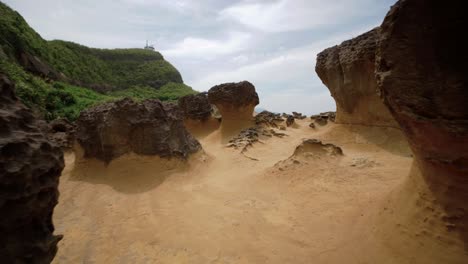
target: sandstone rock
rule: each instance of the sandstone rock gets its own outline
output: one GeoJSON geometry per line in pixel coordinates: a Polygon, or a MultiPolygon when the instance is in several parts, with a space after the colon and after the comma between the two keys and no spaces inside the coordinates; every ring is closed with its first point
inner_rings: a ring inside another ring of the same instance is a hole
{"type": "Polygon", "coordinates": [[[277,128],[278,127],[278,123],[285,121],[281,116],[280,114],[276,114],[268,111],[262,111],[262,112],[256,115],[254,119],[255,119],[255,124],[258,125],[264,125],[273,127],[277,128]]]}
{"type": "Polygon", "coordinates": [[[209,103],[207,93],[201,93],[193,95],[188,95],[183,97],[178,100],[178,104],[181,109],[183,113],[184,118],[189,119],[201,121],[205,121],[210,118],[213,110],[211,104],[209,103]]]}
{"type": "Polygon", "coordinates": [[[310,123],[309,126],[309,127],[314,128],[315,128],[315,124],[314,123],[310,123]]]}
{"type": "Polygon", "coordinates": [[[2,263],[50,263],[56,254],[58,241],[62,238],[53,234],[54,228],[52,221],[52,215],[54,208],[58,201],[58,189],[59,177],[64,166],[63,154],[59,148],[49,143],[39,129],[34,117],[30,110],[20,103],[14,94],[14,86],[5,76],[0,74],[0,190],[0,254],[2,263]]]}
{"type": "Polygon", "coordinates": [[[175,157],[180,158],[187,158],[189,154],[194,153],[201,149],[199,142],[188,133],[183,124],[181,110],[174,104],[164,104],[155,99],[136,102],[128,98],[104,104],[83,111],[76,122],[77,130],[76,136],[79,144],[83,149],[85,158],[95,158],[107,162],[124,154],[132,152],[143,155],[156,155],[167,158],[175,157]]]}
{"type": "Polygon", "coordinates": [[[322,112],[324,113],[320,113],[320,117],[323,118],[329,119],[327,120],[330,121],[335,122],[336,116],[336,112],[322,112]]]}
{"type": "Polygon", "coordinates": [[[301,113],[296,112],[292,112],[292,114],[295,119],[299,119],[301,120],[306,118],[306,116],[301,113]]]}
{"type": "Polygon", "coordinates": [[[74,143],[75,137],[75,129],[74,124],[68,121],[67,119],[60,118],[47,123],[44,121],[40,122],[41,124],[41,129],[48,139],[50,141],[54,143],[61,148],[65,150],[72,148],[74,143]]]}
{"type": "MultiPolygon", "coordinates": [[[[468,96],[468,65],[463,58],[468,43],[462,33],[466,31],[466,13],[463,1],[453,1],[449,3],[441,1],[400,0],[387,15],[382,25],[376,63],[376,72],[379,88],[386,104],[401,127],[409,142],[415,158],[413,170],[408,181],[397,194],[392,210],[402,213],[404,217],[388,224],[389,228],[386,235],[390,237],[401,234],[400,230],[392,230],[396,221],[407,236],[404,241],[411,241],[419,229],[426,232],[419,235],[421,239],[426,239],[423,246],[413,245],[425,248],[427,260],[418,258],[422,262],[431,261],[435,263],[467,263],[466,246],[468,242],[468,96]]],[[[397,242],[393,245],[400,250],[399,254],[411,256],[413,250],[411,243],[399,248],[397,242]]],[[[386,215],[384,219],[392,219],[386,215]]]]}
{"type": "Polygon", "coordinates": [[[289,115],[286,120],[286,123],[287,127],[288,127],[294,124],[295,120],[293,116],[291,115],[289,115]]]}
{"type": "Polygon", "coordinates": [[[319,155],[339,156],[343,155],[343,152],[341,148],[335,145],[331,144],[327,144],[323,143],[319,140],[315,139],[305,139],[301,144],[297,146],[294,152],[293,156],[308,155],[306,154],[319,155]]]}
{"type": "Polygon", "coordinates": [[[219,110],[222,116],[223,120],[230,119],[246,119],[251,120],[255,106],[259,104],[259,99],[254,86],[247,81],[237,83],[226,83],[214,86],[208,92],[208,99],[210,103],[215,105],[219,110]]]}
{"type": "Polygon", "coordinates": [[[321,126],[327,125],[328,121],[328,117],[319,116],[319,118],[318,116],[315,120],[315,124],[316,123],[321,126]]]}
{"type": "Polygon", "coordinates": [[[317,55],[316,71],[323,83],[327,86],[336,102],[337,108],[337,122],[340,123],[369,125],[390,126],[397,127],[393,118],[382,102],[377,92],[377,85],[374,73],[375,65],[375,53],[380,29],[376,28],[355,38],[344,42],[340,45],[328,48],[317,55]]]}

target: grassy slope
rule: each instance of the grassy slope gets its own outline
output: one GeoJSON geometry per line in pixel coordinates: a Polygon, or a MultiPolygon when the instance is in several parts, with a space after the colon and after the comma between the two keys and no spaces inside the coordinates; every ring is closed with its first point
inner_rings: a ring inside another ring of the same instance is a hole
{"type": "Polygon", "coordinates": [[[57,40],[51,41],[44,41],[26,22],[19,14],[0,2],[0,71],[8,75],[16,84],[16,92],[25,104],[41,113],[48,119],[53,119],[59,117],[66,117],[71,120],[76,119],[80,111],[93,105],[127,96],[137,99],[156,98],[162,100],[176,100],[178,97],[196,92],[184,84],[180,74],[160,53],[141,49],[117,49],[113,50],[89,48],[75,43],[57,40]],[[26,71],[19,65],[18,55],[25,52],[34,55],[58,72],[62,73],[65,77],[61,82],[50,80],[45,80],[26,71]],[[107,93],[99,93],[83,86],[94,87],[106,87],[107,93]]]}

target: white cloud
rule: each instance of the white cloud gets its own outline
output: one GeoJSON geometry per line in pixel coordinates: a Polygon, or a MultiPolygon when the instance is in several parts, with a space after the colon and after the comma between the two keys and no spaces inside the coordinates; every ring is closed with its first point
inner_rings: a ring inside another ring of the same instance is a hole
{"type": "Polygon", "coordinates": [[[222,55],[231,54],[242,50],[246,48],[250,39],[251,39],[251,35],[247,33],[241,32],[230,32],[225,40],[211,39],[200,38],[194,37],[188,37],[184,38],[181,42],[175,44],[174,48],[162,51],[163,54],[170,56],[197,57],[204,59],[211,58],[218,55],[222,55]]]}
{"type": "Polygon", "coordinates": [[[321,112],[330,111],[335,111],[336,107],[335,103],[329,92],[325,91],[318,93],[313,93],[304,91],[284,90],[276,93],[268,94],[260,98],[260,103],[259,107],[269,111],[281,113],[282,112],[290,113],[293,111],[299,112],[308,115],[317,114],[321,112]]]}
{"type": "MultiPolygon", "coordinates": [[[[257,89],[263,90],[267,90],[271,87],[276,87],[280,84],[296,84],[300,81],[305,83],[314,80],[318,80],[314,70],[315,66],[316,55],[321,51],[328,47],[338,44],[345,40],[364,32],[362,30],[358,30],[330,37],[314,44],[288,50],[283,50],[274,57],[261,61],[242,66],[232,69],[228,69],[220,71],[216,71],[211,73],[189,81],[189,84],[197,90],[206,90],[215,85],[220,83],[247,80],[253,82],[257,89]]],[[[315,82],[321,84],[320,82],[315,82]]]]}
{"type": "Polygon", "coordinates": [[[353,1],[345,0],[280,0],[272,2],[261,2],[243,1],[233,5],[221,11],[219,19],[229,19],[259,30],[270,32],[280,32],[302,30],[313,28],[327,24],[338,24],[343,22],[358,15],[366,14],[367,8],[372,0],[357,0],[353,1]]]}

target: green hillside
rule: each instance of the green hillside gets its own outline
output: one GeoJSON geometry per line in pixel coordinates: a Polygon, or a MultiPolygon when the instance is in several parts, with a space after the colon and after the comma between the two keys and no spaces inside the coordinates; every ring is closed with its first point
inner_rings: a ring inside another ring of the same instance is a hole
{"type": "Polygon", "coordinates": [[[0,71],[8,75],[17,85],[16,92],[24,103],[50,119],[62,116],[73,120],[77,117],[80,111],[93,105],[125,96],[129,96],[136,99],[157,98],[161,100],[176,100],[178,97],[196,92],[184,84],[181,76],[177,69],[164,59],[159,52],[141,49],[99,49],[91,48],[71,42],[58,40],[46,41],[28,25],[21,15],[0,1],[0,71]]]}

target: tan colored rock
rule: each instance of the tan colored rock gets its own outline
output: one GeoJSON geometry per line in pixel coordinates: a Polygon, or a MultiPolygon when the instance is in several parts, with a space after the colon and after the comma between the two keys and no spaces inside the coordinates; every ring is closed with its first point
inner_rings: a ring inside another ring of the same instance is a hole
{"type": "Polygon", "coordinates": [[[397,127],[396,123],[379,97],[377,90],[377,84],[374,73],[375,67],[375,53],[380,29],[376,28],[355,38],[344,42],[339,45],[326,49],[317,55],[316,71],[323,83],[327,86],[336,102],[337,112],[336,123],[397,127]]]}
{"type": "Polygon", "coordinates": [[[254,86],[247,81],[236,83],[226,83],[214,86],[208,92],[208,98],[209,102],[217,107],[222,116],[223,120],[252,120],[254,108],[259,104],[259,99],[254,86]]]}

